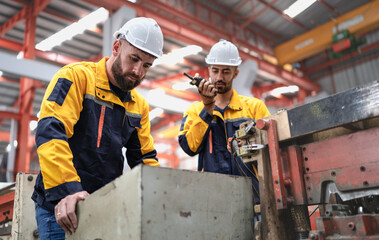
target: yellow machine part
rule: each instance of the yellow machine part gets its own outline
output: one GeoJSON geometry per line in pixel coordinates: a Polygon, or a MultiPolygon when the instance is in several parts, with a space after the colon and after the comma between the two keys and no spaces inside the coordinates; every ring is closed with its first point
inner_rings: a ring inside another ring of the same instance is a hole
{"type": "Polygon", "coordinates": [[[338,32],[343,30],[348,29],[350,34],[358,34],[363,33],[379,26],[379,0],[374,0],[354,10],[318,27],[282,44],[274,48],[274,53],[278,60],[278,65],[283,65],[287,63],[293,63],[306,58],[331,47],[333,42],[331,37],[338,32]]]}

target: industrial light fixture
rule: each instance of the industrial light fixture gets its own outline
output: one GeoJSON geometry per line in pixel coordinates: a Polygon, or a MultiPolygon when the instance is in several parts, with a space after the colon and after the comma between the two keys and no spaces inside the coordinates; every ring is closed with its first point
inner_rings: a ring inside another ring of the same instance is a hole
{"type": "Polygon", "coordinates": [[[284,87],[280,87],[273,89],[274,90],[270,91],[270,95],[274,96],[275,97],[279,97],[284,94],[293,94],[298,92],[299,91],[299,87],[295,85],[292,85],[284,87]]]}
{"type": "MultiPolygon", "coordinates": [[[[12,145],[11,147],[11,143],[9,143],[6,148],[6,152],[10,152],[12,145]]],[[[18,144],[17,140],[14,140],[13,143],[13,147],[16,148],[17,148],[18,144]]]]}
{"type": "Polygon", "coordinates": [[[167,54],[164,54],[163,56],[156,59],[153,64],[153,67],[158,65],[161,64],[165,64],[174,65],[178,63],[182,63],[184,61],[184,57],[191,55],[195,55],[199,53],[203,49],[199,46],[195,45],[191,45],[175,50],[167,54]]]}
{"type": "Polygon", "coordinates": [[[108,9],[100,8],[95,11],[89,14],[78,21],[68,26],[56,33],[47,38],[36,45],[35,48],[44,51],[50,50],[54,47],[59,45],[65,41],[71,39],[75,36],[82,33],[86,30],[95,28],[97,24],[103,22],[107,19],[109,14],[108,9]]]}
{"type": "Polygon", "coordinates": [[[154,108],[154,109],[150,111],[149,116],[149,120],[151,121],[162,114],[163,114],[164,110],[161,108],[154,108]]]}
{"type": "Polygon", "coordinates": [[[284,13],[290,17],[293,18],[302,12],[313,4],[317,0],[298,0],[290,6],[285,10],[282,12],[284,13]]]}
{"type": "Polygon", "coordinates": [[[143,92],[141,92],[145,97],[150,106],[164,109],[166,111],[178,113],[182,114],[189,107],[192,102],[185,100],[166,94],[164,90],[160,88],[155,88],[157,89],[153,89],[146,92],[146,96],[143,92]]]}
{"type": "Polygon", "coordinates": [[[33,131],[37,128],[38,124],[38,121],[34,120],[31,120],[29,123],[30,130],[33,131]]]}
{"type": "Polygon", "coordinates": [[[172,87],[174,90],[178,90],[182,91],[192,88],[197,88],[193,85],[192,85],[187,81],[185,82],[179,82],[172,85],[172,87]]]}

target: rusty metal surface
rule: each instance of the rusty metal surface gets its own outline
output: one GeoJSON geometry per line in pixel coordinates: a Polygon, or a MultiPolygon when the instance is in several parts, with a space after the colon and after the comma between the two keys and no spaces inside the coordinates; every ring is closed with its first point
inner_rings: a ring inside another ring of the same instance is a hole
{"type": "Polygon", "coordinates": [[[293,205],[303,205],[308,203],[306,194],[305,189],[304,179],[303,172],[303,159],[302,159],[300,147],[293,145],[286,147],[281,149],[282,164],[283,168],[283,173],[284,183],[286,188],[285,197],[287,198],[287,202],[291,203],[293,205]]]}
{"type": "Polygon", "coordinates": [[[205,173],[139,165],[129,172],[90,195],[85,201],[78,204],[79,227],[75,233],[67,238],[73,240],[104,239],[163,239],[167,240],[188,239],[244,239],[249,240],[253,238],[253,223],[252,184],[249,178],[210,173],[205,173]]]}
{"type": "Polygon", "coordinates": [[[285,187],[283,173],[283,169],[282,162],[280,154],[279,146],[279,142],[277,130],[276,121],[272,119],[266,120],[260,119],[264,121],[257,122],[258,129],[267,131],[268,143],[272,175],[273,182],[274,188],[274,193],[276,200],[276,207],[279,209],[287,208],[287,199],[285,193],[285,187]]]}
{"type": "Polygon", "coordinates": [[[318,204],[325,200],[324,194],[326,189],[327,183],[334,182],[338,190],[342,192],[346,191],[375,189],[379,188],[378,148],[379,144],[379,128],[374,128],[323,141],[309,144],[301,146],[303,153],[305,174],[304,175],[308,199],[309,204],[318,204]]]}
{"type": "Polygon", "coordinates": [[[311,236],[319,236],[319,238],[312,238],[315,239],[326,239],[330,240],[335,239],[354,239],[358,240],[362,239],[379,239],[379,214],[364,214],[360,215],[328,218],[330,217],[316,218],[316,224],[318,231],[312,232],[311,236]]]}

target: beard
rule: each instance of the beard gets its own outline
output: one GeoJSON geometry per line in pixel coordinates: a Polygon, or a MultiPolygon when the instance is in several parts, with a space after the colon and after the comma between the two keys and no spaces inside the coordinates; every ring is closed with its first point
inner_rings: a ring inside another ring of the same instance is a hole
{"type": "Polygon", "coordinates": [[[222,81],[218,81],[214,83],[215,85],[216,90],[217,88],[217,93],[220,94],[222,94],[228,92],[232,87],[230,83],[229,85],[222,81]],[[217,86],[217,84],[223,84],[220,86],[221,85],[217,86]]]}
{"type": "Polygon", "coordinates": [[[122,72],[121,61],[120,57],[118,56],[112,66],[111,69],[113,76],[116,82],[119,87],[123,92],[127,92],[133,89],[138,86],[144,78],[129,72],[125,73],[122,72]],[[137,79],[134,81],[130,80],[129,76],[130,77],[137,79]]]}

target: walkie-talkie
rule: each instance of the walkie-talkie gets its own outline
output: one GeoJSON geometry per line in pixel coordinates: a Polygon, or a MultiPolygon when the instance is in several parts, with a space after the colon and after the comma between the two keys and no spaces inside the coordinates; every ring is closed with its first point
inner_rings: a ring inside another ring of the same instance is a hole
{"type": "MultiPolygon", "coordinates": [[[[182,73],[189,78],[191,79],[190,84],[199,87],[200,82],[204,79],[203,78],[199,76],[200,77],[193,77],[186,73],[186,72],[182,73]]],[[[218,95],[217,94],[217,92],[215,92],[214,96],[218,95]]]]}
{"type": "Polygon", "coordinates": [[[190,82],[191,85],[195,85],[195,86],[199,87],[200,82],[204,79],[201,77],[193,77],[188,74],[185,72],[183,74],[192,80],[190,82]]]}

